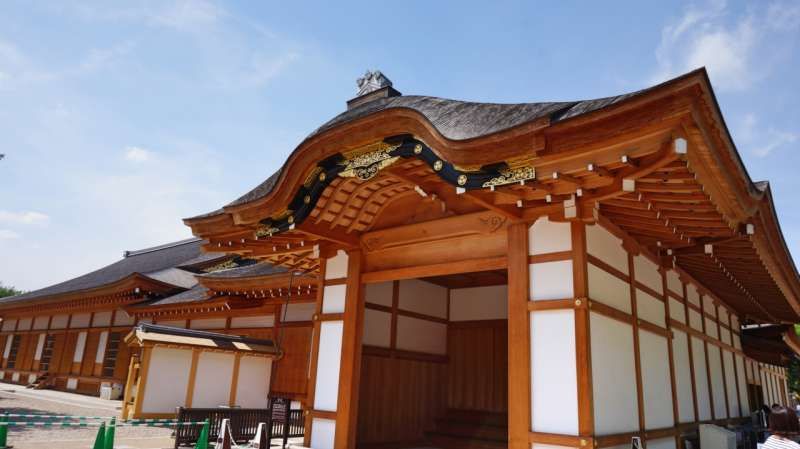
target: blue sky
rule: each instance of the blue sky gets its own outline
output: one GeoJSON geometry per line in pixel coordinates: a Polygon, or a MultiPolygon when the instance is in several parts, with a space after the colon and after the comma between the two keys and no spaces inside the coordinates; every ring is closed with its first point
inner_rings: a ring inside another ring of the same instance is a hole
{"type": "Polygon", "coordinates": [[[477,101],[516,102],[593,98],[635,90],[703,65],[707,66],[725,117],[753,179],[770,179],[786,236],[795,255],[800,254],[800,178],[797,174],[800,142],[800,1],[596,2],[226,2],[207,0],[173,0],[133,2],[27,2],[10,0],[0,3],[0,153],[7,155],[0,163],[0,282],[31,290],[87,272],[119,258],[122,252],[191,236],[180,219],[217,208],[260,182],[274,171],[302,138],[343,109],[355,92],[355,79],[367,69],[381,69],[405,94],[422,94],[477,101]]]}

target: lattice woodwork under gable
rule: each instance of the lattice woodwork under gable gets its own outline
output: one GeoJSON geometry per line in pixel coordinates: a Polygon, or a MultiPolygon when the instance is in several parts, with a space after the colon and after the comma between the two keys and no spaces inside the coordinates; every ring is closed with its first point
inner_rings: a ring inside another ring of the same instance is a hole
{"type": "MultiPolygon", "coordinates": [[[[375,177],[366,181],[355,178],[336,178],[323,192],[315,208],[307,219],[316,225],[327,226],[328,229],[342,229],[345,233],[362,232],[368,230],[376,218],[387,204],[400,196],[414,193],[414,185],[388,171],[384,170],[375,177]]],[[[424,164],[414,160],[395,165],[392,169],[402,172],[424,164]]]]}

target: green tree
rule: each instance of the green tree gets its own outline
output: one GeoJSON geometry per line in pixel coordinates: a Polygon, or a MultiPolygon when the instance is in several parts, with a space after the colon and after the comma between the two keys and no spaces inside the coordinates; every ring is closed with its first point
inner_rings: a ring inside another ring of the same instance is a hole
{"type": "Polygon", "coordinates": [[[12,296],[24,293],[24,291],[20,290],[17,289],[11,286],[5,286],[1,281],[0,284],[0,298],[10,296],[12,296]]]}

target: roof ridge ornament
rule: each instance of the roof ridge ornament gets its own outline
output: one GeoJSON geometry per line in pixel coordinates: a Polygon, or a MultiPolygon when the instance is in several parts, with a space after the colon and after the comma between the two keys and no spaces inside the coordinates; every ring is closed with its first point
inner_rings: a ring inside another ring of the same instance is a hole
{"type": "Polygon", "coordinates": [[[379,70],[367,70],[365,74],[361,77],[357,78],[356,82],[358,87],[357,96],[365,95],[386,87],[392,87],[393,85],[392,81],[379,70]]]}

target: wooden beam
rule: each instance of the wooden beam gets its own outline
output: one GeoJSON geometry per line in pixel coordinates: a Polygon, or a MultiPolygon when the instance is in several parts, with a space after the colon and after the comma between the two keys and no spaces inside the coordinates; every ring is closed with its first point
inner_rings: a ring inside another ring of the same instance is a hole
{"type": "Polygon", "coordinates": [[[594,416],[591,347],[590,315],[587,298],[589,293],[588,280],[588,260],[585,223],[573,221],[571,225],[573,276],[573,289],[575,297],[582,298],[579,307],[577,300],[575,311],[575,336],[578,401],[578,434],[585,438],[590,438],[594,433],[594,416]]]}
{"type": "Polygon", "coordinates": [[[295,231],[305,234],[310,237],[324,240],[344,246],[346,248],[351,248],[358,247],[359,243],[358,235],[352,234],[347,234],[332,230],[324,226],[317,225],[310,223],[309,219],[295,227],[295,231]]]}

